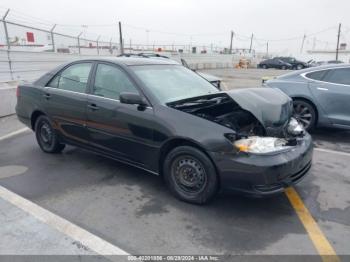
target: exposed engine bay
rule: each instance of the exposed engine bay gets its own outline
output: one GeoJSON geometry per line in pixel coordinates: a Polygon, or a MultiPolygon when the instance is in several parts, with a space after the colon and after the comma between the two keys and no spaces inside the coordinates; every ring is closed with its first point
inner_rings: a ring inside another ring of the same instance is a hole
{"type": "Polygon", "coordinates": [[[243,109],[231,98],[224,93],[214,95],[206,98],[201,98],[191,101],[174,102],[169,104],[168,105],[174,108],[200,117],[219,124],[229,128],[235,131],[241,135],[239,136],[249,136],[253,135],[264,136],[265,134],[265,129],[255,117],[248,111],[243,109]]]}
{"type": "Polygon", "coordinates": [[[236,134],[236,139],[253,136],[284,138],[292,141],[296,136],[300,136],[304,132],[297,132],[293,133],[290,128],[290,123],[292,112],[292,105],[291,101],[285,94],[281,94],[277,91],[271,89],[267,90],[264,88],[255,89],[237,90],[230,92],[222,92],[199,97],[195,97],[169,103],[167,105],[175,109],[192,114],[232,129],[236,134]]]}

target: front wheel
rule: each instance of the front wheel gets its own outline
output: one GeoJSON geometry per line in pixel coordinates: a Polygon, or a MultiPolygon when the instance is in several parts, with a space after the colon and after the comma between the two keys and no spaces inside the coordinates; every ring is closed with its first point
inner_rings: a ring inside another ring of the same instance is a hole
{"type": "Polygon", "coordinates": [[[201,151],[193,147],[187,146],[181,146],[174,149],[166,156],[163,167],[163,171],[166,184],[174,195],[180,200],[196,204],[203,204],[209,201],[216,193],[218,189],[218,180],[215,168],[210,159],[201,151]]]}
{"type": "Polygon", "coordinates": [[[314,106],[308,102],[304,100],[299,99],[295,99],[293,102],[293,117],[295,118],[304,126],[305,130],[310,131],[315,128],[316,118],[316,112],[314,106]]]}
{"type": "Polygon", "coordinates": [[[288,68],[284,65],[282,66],[281,67],[282,70],[286,70],[288,68]]]}
{"type": "Polygon", "coordinates": [[[58,153],[62,151],[64,149],[65,145],[60,143],[56,132],[52,126],[50,119],[46,116],[45,115],[41,115],[36,121],[35,126],[35,132],[37,141],[39,145],[42,150],[43,151],[47,153],[58,153]]]}

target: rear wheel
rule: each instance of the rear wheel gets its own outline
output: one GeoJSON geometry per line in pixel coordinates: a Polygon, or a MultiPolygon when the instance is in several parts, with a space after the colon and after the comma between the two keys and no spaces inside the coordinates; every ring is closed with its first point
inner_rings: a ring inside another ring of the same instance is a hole
{"type": "Polygon", "coordinates": [[[304,68],[305,67],[301,64],[298,64],[296,67],[297,70],[300,70],[304,68]]]}
{"type": "Polygon", "coordinates": [[[267,69],[267,65],[263,64],[261,67],[264,69],[267,69]]]}
{"type": "Polygon", "coordinates": [[[313,105],[310,103],[304,100],[299,99],[295,99],[293,102],[293,115],[299,122],[303,124],[304,128],[308,131],[310,131],[315,128],[316,118],[316,112],[313,105]]]}
{"type": "Polygon", "coordinates": [[[66,145],[59,142],[58,136],[56,132],[52,126],[50,119],[46,116],[44,115],[40,115],[42,116],[39,116],[35,123],[35,132],[37,141],[40,147],[44,152],[49,153],[58,153],[62,151],[66,145]]]}
{"type": "Polygon", "coordinates": [[[166,157],[164,162],[163,171],[166,183],[173,194],[180,200],[197,204],[203,204],[207,202],[216,194],[218,187],[218,181],[216,171],[214,166],[210,159],[202,152],[194,147],[186,146],[181,146],[172,150],[166,157]]]}

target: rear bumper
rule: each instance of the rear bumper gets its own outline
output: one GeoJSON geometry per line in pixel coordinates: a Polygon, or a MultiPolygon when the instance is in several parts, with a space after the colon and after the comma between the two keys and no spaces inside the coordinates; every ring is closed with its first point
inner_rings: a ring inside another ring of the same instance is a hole
{"type": "Polygon", "coordinates": [[[286,187],[293,185],[301,181],[308,172],[311,166],[313,149],[312,140],[309,134],[298,140],[298,145],[288,151],[275,154],[263,155],[255,155],[242,152],[238,153],[210,153],[216,165],[220,176],[221,186],[222,190],[237,191],[249,194],[259,196],[269,195],[283,192],[286,187]]]}

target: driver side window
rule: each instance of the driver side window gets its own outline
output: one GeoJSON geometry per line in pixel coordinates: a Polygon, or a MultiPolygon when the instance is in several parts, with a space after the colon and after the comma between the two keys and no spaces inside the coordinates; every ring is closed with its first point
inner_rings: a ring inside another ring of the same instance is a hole
{"type": "Polygon", "coordinates": [[[138,93],[137,89],[124,72],[115,66],[104,64],[98,64],[96,72],[95,80],[93,90],[93,94],[99,96],[119,100],[120,93],[125,92],[138,93]]]}

